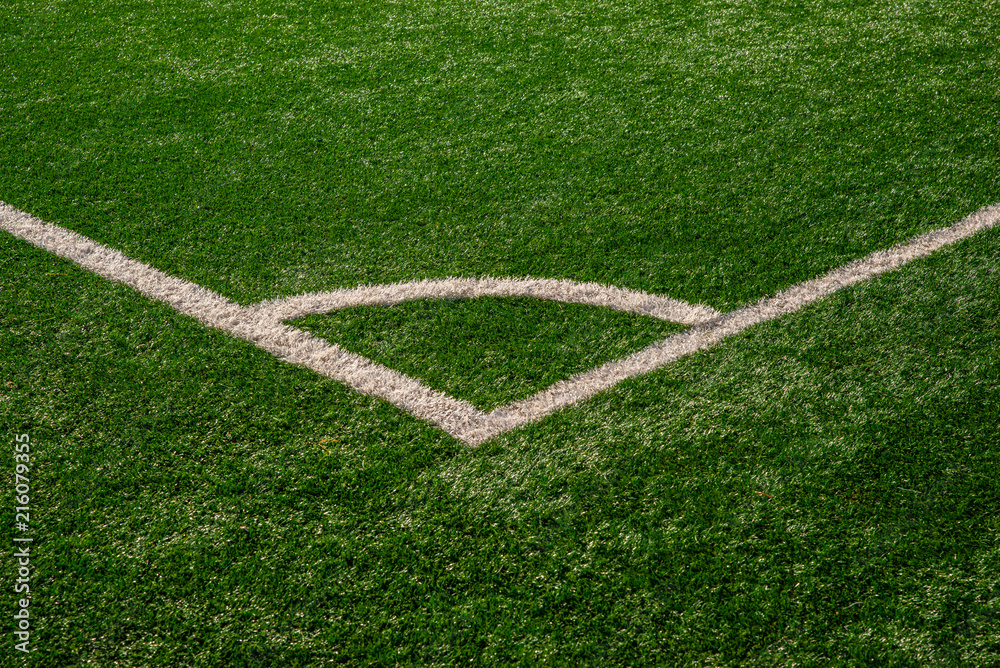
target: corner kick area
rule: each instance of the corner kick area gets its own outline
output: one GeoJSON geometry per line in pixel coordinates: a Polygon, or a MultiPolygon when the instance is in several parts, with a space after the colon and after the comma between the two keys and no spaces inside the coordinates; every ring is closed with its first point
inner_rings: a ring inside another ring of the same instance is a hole
{"type": "Polygon", "coordinates": [[[719,313],[707,306],[621,288],[547,279],[449,279],[363,287],[302,295],[243,307],[198,285],[166,274],[65,228],[44,222],[0,201],[0,227],[16,237],[73,262],[105,278],[126,285],[205,324],[256,345],[288,363],[303,365],[319,374],[345,384],[359,392],[385,400],[419,418],[427,420],[468,445],[476,446],[502,433],[540,419],[561,408],[582,401],[629,378],[646,374],[688,355],[706,349],[754,325],[795,312],[838,291],[899,267],[996,225],[1000,218],[1000,204],[983,207],[950,226],[927,232],[902,245],[877,252],[731,312],[719,313]],[[430,388],[418,380],[285,324],[287,320],[356,305],[401,303],[413,299],[474,298],[484,296],[523,296],[600,306],[647,315],[690,327],[623,359],[616,360],[558,382],[536,394],[485,413],[468,402],[430,388]]]}

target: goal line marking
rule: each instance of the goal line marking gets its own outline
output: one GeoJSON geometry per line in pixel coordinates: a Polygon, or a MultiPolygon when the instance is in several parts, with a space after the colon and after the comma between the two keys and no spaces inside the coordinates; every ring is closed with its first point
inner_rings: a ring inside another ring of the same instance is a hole
{"type": "Polygon", "coordinates": [[[415,416],[431,422],[468,445],[475,445],[594,395],[626,379],[642,375],[715,344],[754,325],[795,312],[844,288],[897,268],[999,223],[1000,203],[985,207],[947,227],[933,230],[899,246],[877,252],[737,310],[722,314],[706,306],[600,284],[548,279],[455,278],[345,289],[241,306],[201,286],[167,274],[63,227],[45,222],[0,201],[0,227],[16,237],[69,260],[105,278],[128,285],[151,299],[163,302],[207,325],[246,340],[287,362],[302,365],[365,394],[382,398],[415,416]],[[296,317],[364,304],[392,304],[413,299],[434,298],[470,298],[483,296],[525,296],[603,306],[689,325],[690,329],[655,343],[631,355],[558,382],[532,396],[485,413],[467,402],[430,388],[419,381],[282,322],[296,317]]]}

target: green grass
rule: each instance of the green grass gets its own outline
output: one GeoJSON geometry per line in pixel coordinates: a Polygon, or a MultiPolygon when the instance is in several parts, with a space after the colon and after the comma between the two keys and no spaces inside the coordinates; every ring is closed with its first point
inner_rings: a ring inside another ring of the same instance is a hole
{"type": "Polygon", "coordinates": [[[999,200],[996,76],[995,2],[690,3],[301,3],[262,1],[211,5],[175,0],[159,3],[12,2],[4,18],[5,78],[0,104],[13,111],[0,126],[0,140],[11,149],[0,168],[5,200],[226,295],[251,301],[313,289],[452,275],[534,275],[605,281],[729,309],[999,200]]]}
{"type": "Polygon", "coordinates": [[[304,318],[292,323],[345,348],[426,382],[429,386],[488,410],[529,396],[558,381],[627,355],[683,329],[681,325],[603,308],[574,304],[543,302],[529,298],[482,298],[473,300],[420,300],[389,307],[357,307],[304,318]]]}
{"type": "MultiPolygon", "coordinates": [[[[472,449],[395,407],[295,366],[0,233],[0,433],[32,435],[32,656],[0,648],[3,666],[315,666],[342,665],[991,666],[1000,664],[1000,485],[1000,236],[993,230],[603,393],[472,449]]],[[[187,2],[13,2],[1,12],[0,199],[245,304],[317,290],[452,276],[531,276],[601,282],[731,309],[1000,200],[999,6],[994,1],[696,2],[187,2]]],[[[664,336],[669,325],[581,306],[477,299],[348,310],[303,321],[315,332],[489,408],[664,336]]],[[[13,504],[0,505],[1,526],[14,527],[13,504]]]]}

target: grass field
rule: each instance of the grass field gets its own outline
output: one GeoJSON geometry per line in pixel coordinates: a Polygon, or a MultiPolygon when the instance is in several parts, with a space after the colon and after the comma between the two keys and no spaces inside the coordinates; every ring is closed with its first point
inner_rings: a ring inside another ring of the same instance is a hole
{"type": "MultiPolygon", "coordinates": [[[[0,436],[4,441],[4,609],[17,612],[15,537],[31,536],[31,653],[17,651],[12,617],[0,653],[1,666],[310,666],[355,665],[747,666],[997,666],[1000,659],[1000,236],[996,227],[682,359],[473,447],[382,399],[367,396],[0,231],[0,436]],[[15,530],[15,438],[30,435],[31,530],[15,530]]],[[[316,291],[448,277],[532,277],[602,283],[731,311],[1000,202],[1000,4],[994,0],[553,2],[8,1],[0,12],[0,200],[244,306],[316,291]]],[[[297,320],[295,325],[488,411],[682,330],[682,325],[588,305],[489,297],[356,307],[297,320]]]]}

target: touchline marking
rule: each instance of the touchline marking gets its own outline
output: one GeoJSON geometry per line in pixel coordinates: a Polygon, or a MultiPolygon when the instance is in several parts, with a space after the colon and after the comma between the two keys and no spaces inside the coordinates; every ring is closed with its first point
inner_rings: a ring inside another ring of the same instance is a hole
{"type": "Polygon", "coordinates": [[[451,278],[314,293],[247,306],[240,305],[198,285],[167,274],[65,228],[46,223],[0,201],[0,228],[23,240],[72,261],[108,279],[128,285],[149,298],[164,302],[205,324],[252,343],[286,362],[303,365],[322,375],[344,383],[362,393],[382,398],[419,418],[427,420],[469,445],[478,445],[502,433],[541,418],[561,408],[590,397],[626,379],[642,375],[715,344],[754,325],[790,314],[839,290],[897,268],[999,223],[1000,203],[984,207],[948,227],[928,232],[905,244],[880,251],[734,311],[721,314],[704,305],[691,304],[671,298],[597,284],[548,279],[451,278]],[[424,386],[420,381],[285,324],[284,320],[361,304],[393,304],[417,298],[470,298],[483,296],[523,296],[604,306],[690,325],[689,329],[651,345],[623,359],[611,362],[557,383],[531,397],[484,413],[470,403],[424,386]]]}

